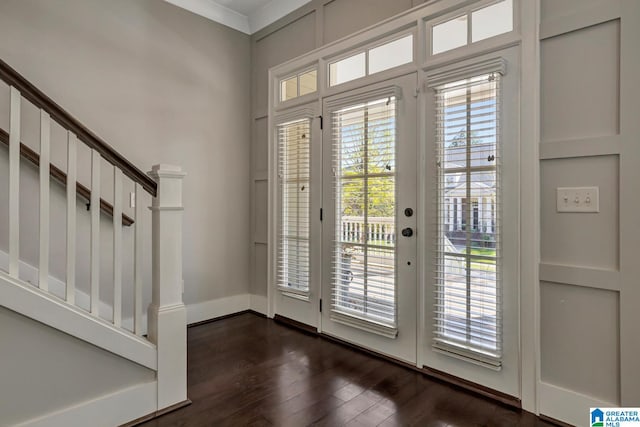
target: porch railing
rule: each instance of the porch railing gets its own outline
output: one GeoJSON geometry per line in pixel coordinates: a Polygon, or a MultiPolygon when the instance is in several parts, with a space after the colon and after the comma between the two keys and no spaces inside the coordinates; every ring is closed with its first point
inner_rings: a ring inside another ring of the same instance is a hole
{"type": "Polygon", "coordinates": [[[365,222],[365,217],[348,216],[341,218],[340,241],[347,243],[363,243],[383,245],[385,246],[394,245],[396,240],[395,219],[392,217],[368,217],[365,222]]]}

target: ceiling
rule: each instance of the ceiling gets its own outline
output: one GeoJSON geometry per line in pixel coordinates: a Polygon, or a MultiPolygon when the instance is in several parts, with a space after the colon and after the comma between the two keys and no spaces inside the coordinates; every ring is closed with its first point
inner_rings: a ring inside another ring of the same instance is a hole
{"type": "Polygon", "coordinates": [[[252,34],[265,27],[312,0],[164,0],[177,6],[247,34],[252,34]]]}

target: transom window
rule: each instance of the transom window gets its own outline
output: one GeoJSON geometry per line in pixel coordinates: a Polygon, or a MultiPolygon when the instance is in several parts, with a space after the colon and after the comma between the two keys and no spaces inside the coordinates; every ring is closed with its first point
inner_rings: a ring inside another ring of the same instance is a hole
{"type": "Polygon", "coordinates": [[[360,78],[413,62],[414,55],[413,42],[413,33],[371,48],[331,63],[329,66],[329,85],[334,86],[360,78]]]}
{"type": "Polygon", "coordinates": [[[470,9],[465,13],[433,26],[431,30],[431,37],[432,41],[431,52],[434,55],[441,53],[505,33],[511,32],[513,28],[513,0],[500,0],[476,10],[470,9]]]}
{"type": "Polygon", "coordinates": [[[312,69],[284,79],[280,80],[280,101],[285,101],[309,94],[317,91],[317,69],[312,69]]]}

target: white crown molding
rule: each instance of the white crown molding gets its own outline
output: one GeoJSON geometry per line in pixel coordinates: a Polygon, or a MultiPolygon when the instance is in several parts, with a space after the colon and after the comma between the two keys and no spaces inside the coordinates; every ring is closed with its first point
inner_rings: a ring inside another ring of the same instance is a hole
{"type": "Polygon", "coordinates": [[[251,34],[248,17],[242,14],[221,5],[212,0],[164,0],[167,2],[201,16],[247,34],[251,34]]]}
{"type": "Polygon", "coordinates": [[[252,34],[260,30],[283,17],[306,4],[312,0],[272,0],[260,8],[252,12],[249,16],[249,27],[252,34]]]}
{"type": "Polygon", "coordinates": [[[312,0],[272,0],[263,6],[255,10],[248,16],[233,10],[218,3],[214,0],[164,0],[167,2],[196,14],[234,29],[249,35],[254,33],[283,17],[302,6],[312,0]]]}

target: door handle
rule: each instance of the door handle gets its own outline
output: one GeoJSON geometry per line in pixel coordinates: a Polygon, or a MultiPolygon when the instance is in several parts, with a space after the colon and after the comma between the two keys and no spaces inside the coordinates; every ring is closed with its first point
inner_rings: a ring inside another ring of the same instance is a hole
{"type": "Polygon", "coordinates": [[[408,227],[406,228],[404,228],[401,233],[405,237],[409,237],[413,236],[414,233],[412,228],[408,227]]]}

